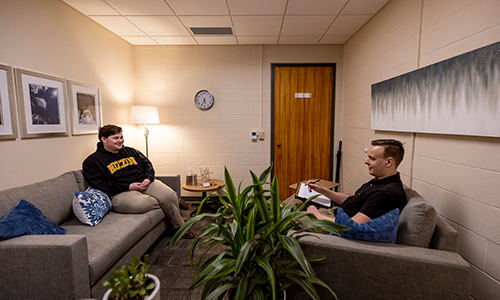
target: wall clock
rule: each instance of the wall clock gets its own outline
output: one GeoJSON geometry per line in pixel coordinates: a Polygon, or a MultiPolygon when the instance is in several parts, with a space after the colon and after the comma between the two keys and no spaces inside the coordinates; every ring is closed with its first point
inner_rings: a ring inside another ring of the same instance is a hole
{"type": "Polygon", "coordinates": [[[213,94],[209,91],[205,90],[201,90],[195,94],[195,104],[199,109],[206,110],[210,109],[214,104],[215,99],[214,98],[213,94]]]}

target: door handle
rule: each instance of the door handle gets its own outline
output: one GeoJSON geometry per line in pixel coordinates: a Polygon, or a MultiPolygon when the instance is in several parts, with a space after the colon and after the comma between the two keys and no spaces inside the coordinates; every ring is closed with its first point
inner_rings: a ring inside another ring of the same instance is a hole
{"type": "Polygon", "coordinates": [[[281,147],[281,144],[279,142],[275,145],[277,145],[277,147],[281,147]]]}

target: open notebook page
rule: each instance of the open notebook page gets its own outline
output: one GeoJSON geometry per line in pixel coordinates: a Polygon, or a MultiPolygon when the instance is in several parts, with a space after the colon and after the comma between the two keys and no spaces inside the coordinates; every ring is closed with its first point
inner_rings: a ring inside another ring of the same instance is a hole
{"type": "MultiPolygon", "coordinates": [[[[315,195],[318,195],[319,193],[313,190],[312,189],[310,193],[307,185],[303,183],[300,183],[300,186],[298,191],[295,195],[300,199],[304,200],[304,201],[311,197],[315,195]]],[[[331,207],[331,200],[325,196],[321,194],[320,194],[321,195],[311,201],[316,203],[322,206],[329,208],[331,207]]]]}

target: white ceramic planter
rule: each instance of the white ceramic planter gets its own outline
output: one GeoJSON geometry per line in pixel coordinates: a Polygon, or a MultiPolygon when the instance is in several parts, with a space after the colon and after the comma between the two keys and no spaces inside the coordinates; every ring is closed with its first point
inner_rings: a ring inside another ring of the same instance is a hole
{"type": "MultiPolygon", "coordinates": [[[[150,274],[146,274],[149,278],[153,279],[156,285],[153,291],[148,298],[145,299],[148,300],[160,300],[160,289],[159,291],[160,286],[160,282],[158,278],[154,275],[150,274]]],[[[111,293],[112,289],[109,289],[105,294],[103,297],[103,300],[108,300],[109,294],[111,293]]]]}

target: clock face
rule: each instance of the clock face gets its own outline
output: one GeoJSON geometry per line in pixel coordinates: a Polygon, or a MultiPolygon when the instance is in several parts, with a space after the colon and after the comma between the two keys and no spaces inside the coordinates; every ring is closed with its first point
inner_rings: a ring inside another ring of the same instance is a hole
{"type": "Polygon", "coordinates": [[[200,109],[205,110],[209,109],[213,106],[214,102],[214,97],[212,93],[206,90],[201,90],[196,94],[195,99],[195,105],[200,109]]]}

